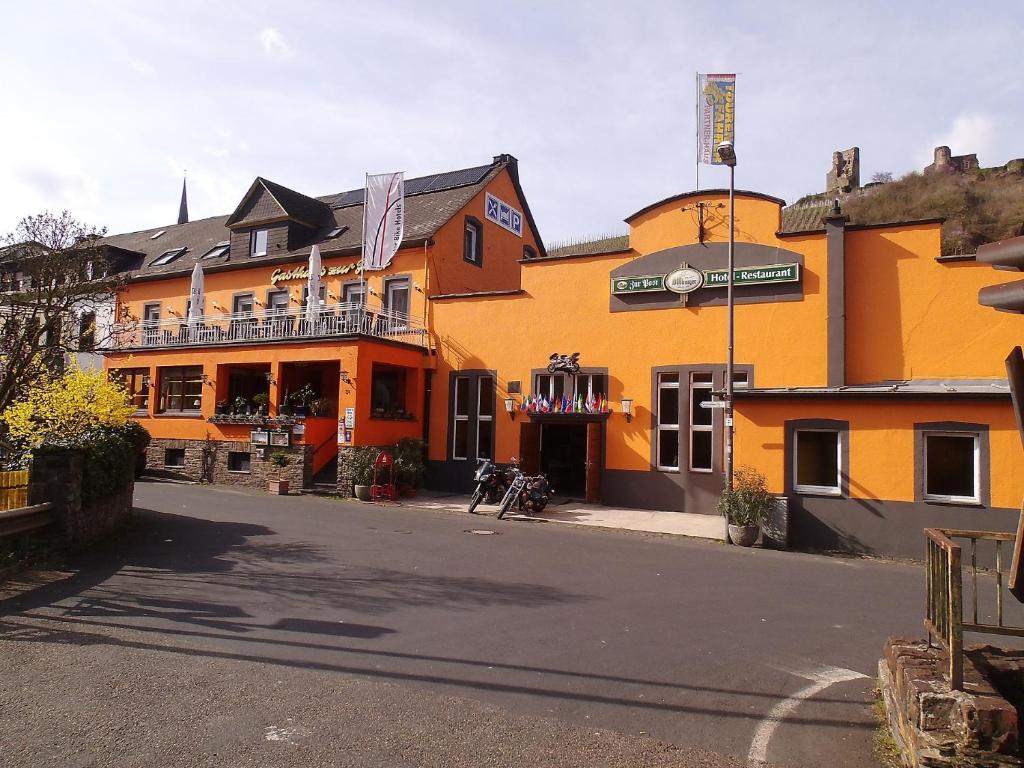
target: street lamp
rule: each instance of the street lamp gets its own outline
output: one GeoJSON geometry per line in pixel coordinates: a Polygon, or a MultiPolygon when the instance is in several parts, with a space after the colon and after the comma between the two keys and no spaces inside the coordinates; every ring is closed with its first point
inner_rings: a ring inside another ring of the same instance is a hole
{"type": "Polygon", "coordinates": [[[728,331],[728,343],[726,383],[725,432],[726,446],[726,487],[732,490],[734,461],[733,454],[734,430],[733,424],[734,364],[734,250],[735,229],[734,204],[736,154],[731,141],[724,141],[718,145],[717,152],[720,160],[730,168],[729,191],[729,237],[727,279],[728,331]]]}

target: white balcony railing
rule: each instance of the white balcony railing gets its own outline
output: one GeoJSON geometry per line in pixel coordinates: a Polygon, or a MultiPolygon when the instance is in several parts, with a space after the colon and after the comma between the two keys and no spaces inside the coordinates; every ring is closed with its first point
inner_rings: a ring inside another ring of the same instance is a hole
{"type": "Polygon", "coordinates": [[[202,316],[192,321],[184,317],[155,320],[132,321],[114,326],[110,341],[103,346],[108,349],[155,348],[171,348],[228,344],[256,344],[268,342],[351,336],[370,336],[426,346],[427,336],[423,323],[406,314],[384,309],[369,308],[358,303],[320,304],[315,318],[309,319],[305,310],[266,310],[202,316]]]}

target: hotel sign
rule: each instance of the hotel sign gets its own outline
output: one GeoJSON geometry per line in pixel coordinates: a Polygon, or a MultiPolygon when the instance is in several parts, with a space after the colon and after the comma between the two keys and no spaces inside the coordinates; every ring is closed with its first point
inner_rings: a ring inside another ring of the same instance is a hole
{"type": "MultiPolygon", "coordinates": [[[[734,285],[745,285],[796,282],[800,281],[800,265],[796,263],[787,263],[750,267],[734,268],[733,281],[734,285]]],[[[704,282],[707,287],[728,287],[728,269],[704,271],[704,282]]]]}
{"type": "MultiPolygon", "coordinates": [[[[288,269],[276,269],[271,273],[270,280],[271,284],[275,286],[279,283],[299,280],[306,281],[309,277],[308,264],[288,269]]],[[[349,264],[321,268],[321,278],[328,276],[339,276],[347,274],[360,272],[360,262],[356,261],[349,264]]]]}
{"type": "MultiPolygon", "coordinates": [[[[682,268],[666,275],[619,276],[611,278],[611,294],[616,295],[668,291],[685,294],[701,288],[725,288],[728,284],[728,269],[698,271],[690,268],[682,268]]],[[[740,286],[777,283],[800,282],[800,263],[785,263],[768,265],[734,268],[734,285],[740,286]]]]}
{"type": "Polygon", "coordinates": [[[485,196],[485,212],[486,218],[522,238],[522,229],[523,213],[516,208],[487,192],[485,196]]]}

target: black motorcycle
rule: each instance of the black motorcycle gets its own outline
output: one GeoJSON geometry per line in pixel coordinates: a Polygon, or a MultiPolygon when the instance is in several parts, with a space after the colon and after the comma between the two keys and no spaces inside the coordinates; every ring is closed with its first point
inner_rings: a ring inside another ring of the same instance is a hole
{"type": "Polygon", "coordinates": [[[541,513],[555,493],[553,488],[544,475],[530,476],[524,475],[514,466],[509,472],[512,476],[512,481],[502,500],[497,517],[501,519],[511,510],[513,506],[517,506],[520,513],[530,516],[541,513]]]}
{"type": "Polygon", "coordinates": [[[476,486],[469,505],[469,512],[475,515],[475,509],[480,503],[495,504],[499,503],[504,497],[511,481],[508,475],[508,471],[496,466],[490,459],[479,459],[474,479],[476,486]]]}

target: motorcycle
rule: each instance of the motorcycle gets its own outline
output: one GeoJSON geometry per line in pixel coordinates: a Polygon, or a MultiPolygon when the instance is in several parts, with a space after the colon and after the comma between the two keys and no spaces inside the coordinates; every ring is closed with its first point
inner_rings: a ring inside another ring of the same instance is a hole
{"type": "Polygon", "coordinates": [[[513,466],[509,472],[513,477],[512,481],[502,500],[497,517],[501,520],[512,508],[516,504],[520,513],[530,516],[541,513],[555,493],[553,488],[544,475],[526,476],[519,470],[517,466],[513,466]]]}
{"type": "Polygon", "coordinates": [[[497,466],[489,459],[478,459],[478,466],[474,476],[476,487],[470,501],[469,512],[476,515],[475,510],[480,503],[497,504],[503,499],[511,482],[507,471],[497,466]]]}

